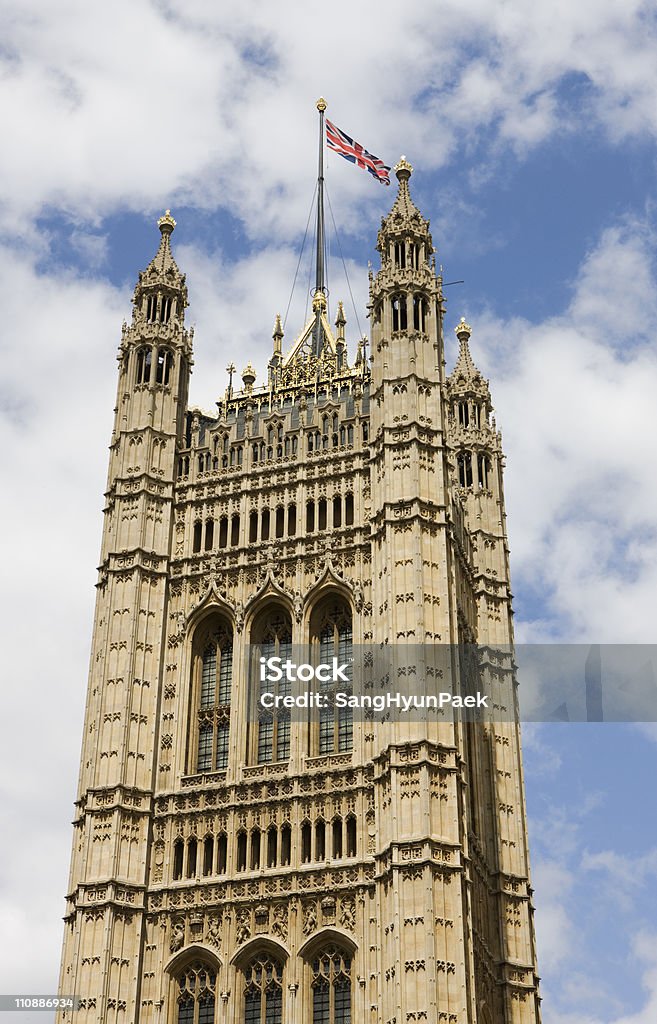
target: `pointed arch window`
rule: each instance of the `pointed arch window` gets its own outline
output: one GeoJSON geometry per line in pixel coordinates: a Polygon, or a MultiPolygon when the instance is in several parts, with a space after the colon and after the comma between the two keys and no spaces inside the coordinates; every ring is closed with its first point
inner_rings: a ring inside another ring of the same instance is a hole
{"type": "Polygon", "coordinates": [[[477,457],[478,473],[478,479],[479,487],[486,489],[489,487],[490,464],[490,458],[484,453],[479,453],[477,457]]]}
{"type": "Polygon", "coordinates": [[[285,677],[276,682],[260,679],[260,659],[280,658],[284,661],[292,656],[292,629],[290,616],[281,609],[273,607],[254,627],[252,638],[254,653],[254,667],[253,678],[257,680],[258,692],[256,696],[257,712],[253,717],[253,739],[251,743],[251,761],[260,764],[288,760],[290,755],[290,711],[285,708],[262,709],[259,698],[264,693],[273,693],[278,696],[287,696],[291,693],[289,681],[285,677]]]}
{"type": "Polygon", "coordinates": [[[136,384],[147,384],[150,382],[152,357],[152,349],[147,346],[143,346],[137,350],[136,371],[136,384]]]}
{"type": "Polygon", "coordinates": [[[352,966],[351,957],[333,944],[320,951],[312,961],[312,1024],[351,1024],[352,982],[352,966]]]}
{"type": "Polygon", "coordinates": [[[427,305],[425,301],[421,296],[415,295],[413,298],[413,323],[414,329],[424,333],[425,330],[425,324],[427,309],[427,305]]]}
{"type": "Polygon", "coordinates": [[[231,628],[221,620],[215,620],[211,628],[204,630],[198,646],[199,654],[196,659],[197,685],[197,731],[196,772],[224,771],[227,767],[229,751],[230,708],[232,683],[233,637],[231,628]]]}
{"type": "Polygon", "coordinates": [[[280,961],[270,954],[263,953],[250,961],[244,970],[244,1024],[283,1024],[283,967],[280,961]]]}
{"type": "MultiPolygon", "coordinates": [[[[311,622],[311,642],[315,663],[330,663],[333,657],[338,658],[338,663],[351,666],[353,655],[353,639],[351,611],[343,599],[333,598],[320,606],[313,615],[311,622]]],[[[335,691],[350,692],[352,684],[342,681],[335,683],[331,680],[319,683],[320,690],[328,696],[328,707],[320,709],[317,742],[314,746],[319,754],[346,752],[352,749],[353,735],[353,712],[350,708],[334,707],[332,698],[335,691]]]]}
{"type": "Polygon", "coordinates": [[[195,961],[177,978],[177,1007],[176,1024],[215,1024],[216,979],[216,971],[200,961],[195,961]]]}
{"type": "Polygon", "coordinates": [[[391,301],[392,305],[392,326],[393,332],[404,331],[407,329],[407,303],[406,296],[402,294],[393,296],[391,301]]]}
{"type": "Polygon", "coordinates": [[[165,348],[159,348],[157,354],[156,377],[156,383],[164,386],[168,386],[170,380],[170,376],[173,364],[173,357],[171,351],[165,348]]]}
{"type": "Polygon", "coordinates": [[[473,483],[472,456],[469,451],[462,451],[457,455],[457,460],[459,483],[460,487],[471,487],[473,483]]]}

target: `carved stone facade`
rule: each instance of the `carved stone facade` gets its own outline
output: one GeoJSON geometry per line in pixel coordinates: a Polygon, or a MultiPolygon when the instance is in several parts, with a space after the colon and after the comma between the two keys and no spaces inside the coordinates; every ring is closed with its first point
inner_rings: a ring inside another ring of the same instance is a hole
{"type": "Polygon", "coordinates": [[[300,719],[281,709],[256,714],[259,658],[306,651],[308,660],[388,645],[511,644],[512,627],[500,436],[491,417],[491,392],[469,355],[469,325],[459,323],[460,357],[450,377],[444,372],[443,296],[428,225],[409,196],[410,166],[401,158],[397,198],[378,235],[381,270],[370,275],[371,357],[363,341],[349,366],[342,306],[332,333],[324,294],[315,294],[313,317],[285,357],[278,317],[264,386],[248,363],[238,391],[230,384],[215,417],[187,407],[193,333],[183,325],[188,289],[169,248],[175,221],[162,217],[160,249],[136,286],[132,322],[123,329],[71,871],[60,992],[81,997],[75,1024],[255,1024],[533,1024],[539,1016],[518,721],[484,724],[312,711],[300,719]]]}

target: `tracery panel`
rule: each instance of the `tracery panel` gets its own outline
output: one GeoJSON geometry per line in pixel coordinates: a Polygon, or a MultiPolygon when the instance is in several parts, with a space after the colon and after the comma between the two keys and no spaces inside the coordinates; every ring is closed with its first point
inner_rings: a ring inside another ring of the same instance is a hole
{"type": "Polygon", "coordinates": [[[177,978],[177,1013],[175,1018],[176,1024],[215,1024],[216,972],[201,961],[195,961],[177,978]]]}
{"type": "Polygon", "coordinates": [[[282,1024],[283,997],[283,965],[270,954],[262,953],[251,960],[244,970],[244,1024],[282,1024]]]}
{"type": "Polygon", "coordinates": [[[351,1024],[351,991],[352,987],[351,974],[351,957],[335,945],[329,945],[320,951],[312,960],[312,1024],[351,1024]]]}

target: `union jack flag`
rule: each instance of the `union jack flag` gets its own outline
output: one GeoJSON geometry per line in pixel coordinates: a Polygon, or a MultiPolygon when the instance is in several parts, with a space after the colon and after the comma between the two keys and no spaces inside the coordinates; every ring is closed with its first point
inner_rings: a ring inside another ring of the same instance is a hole
{"type": "Polygon", "coordinates": [[[328,147],[349,161],[368,171],[383,184],[390,185],[389,172],[391,168],[385,165],[382,160],[371,154],[327,119],[326,124],[326,134],[328,147]]]}

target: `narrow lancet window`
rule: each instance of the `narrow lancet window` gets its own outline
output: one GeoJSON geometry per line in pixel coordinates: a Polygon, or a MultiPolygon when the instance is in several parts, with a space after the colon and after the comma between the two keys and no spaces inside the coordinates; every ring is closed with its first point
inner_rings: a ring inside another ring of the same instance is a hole
{"type": "Polygon", "coordinates": [[[405,294],[392,297],[392,326],[393,332],[404,331],[407,329],[407,302],[405,294]]]}
{"type": "Polygon", "coordinates": [[[149,384],[151,376],[152,348],[144,346],[137,351],[136,374],[136,384],[149,384]]]}
{"type": "Polygon", "coordinates": [[[200,640],[204,641],[197,661],[198,683],[198,735],[196,765],[196,772],[224,771],[228,766],[229,748],[230,709],[232,682],[233,642],[232,631],[227,624],[215,619],[214,623],[202,630],[200,640]]]}
{"type": "MultiPolygon", "coordinates": [[[[353,651],[351,611],[343,600],[335,598],[321,605],[313,614],[311,622],[311,642],[316,663],[331,664],[333,657],[337,657],[339,664],[351,665],[353,651]]],[[[336,708],[331,697],[338,684],[329,681],[319,683],[320,690],[328,696],[327,707],[320,709],[316,752],[322,754],[344,752],[352,750],[353,714],[351,709],[342,707],[336,708]]],[[[351,682],[340,681],[339,689],[344,692],[351,692],[351,682]]]]}
{"type": "Polygon", "coordinates": [[[173,359],[172,354],[168,349],[160,348],[157,354],[156,377],[156,383],[166,387],[169,383],[173,359]]]}
{"type": "Polygon", "coordinates": [[[288,760],[290,755],[290,711],[282,706],[263,708],[261,699],[266,692],[278,698],[290,695],[290,681],[284,676],[278,681],[268,680],[266,673],[263,680],[260,669],[262,664],[266,665],[270,658],[290,659],[292,652],[292,631],[291,620],[287,612],[274,608],[255,624],[253,632],[254,671],[252,676],[257,682],[258,692],[252,695],[258,709],[252,727],[255,737],[251,744],[251,759],[260,764],[288,760]]]}

